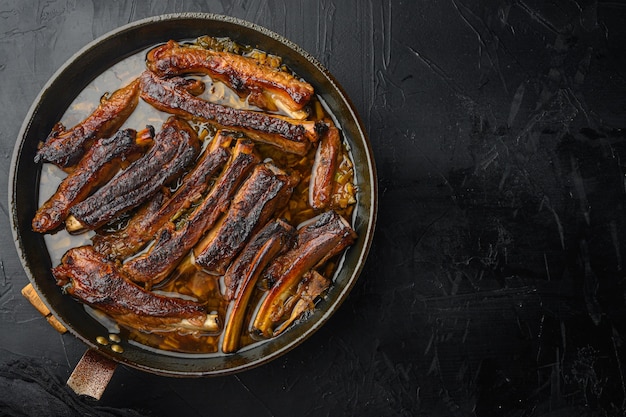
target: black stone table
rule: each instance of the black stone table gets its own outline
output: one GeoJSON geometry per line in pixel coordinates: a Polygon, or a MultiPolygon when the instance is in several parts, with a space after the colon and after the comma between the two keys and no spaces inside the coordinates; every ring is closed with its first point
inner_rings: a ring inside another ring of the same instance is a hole
{"type": "MultiPolygon", "coordinates": [[[[21,123],[41,87],[72,54],[94,39],[119,26],[145,17],[174,12],[212,12],[249,20],[285,36],[319,59],[335,76],[352,99],[369,134],[379,174],[379,217],[373,246],[363,272],[348,299],[322,329],[295,350],[266,365],[238,374],[219,378],[173,379],[119,366],[99,403],[81,403],[113,416],[131,410],[143,415],[238,416],[618,416],[626,414],[626,6],[618,1],[568,0],[547,2],[526,0],[364,1],[137,1],[1,0],[0,5],[0,283],[0,377],[13,363],[31,364],[52,383],[65,381],[87,347],[71,334],[58,335],[19,292],[28,282],[17,256],[10,229],[7,190],[11,156],[21,123]]],[[[0,403],[6,408],[11,394],[5,378],[0,403]]],[[[38,398],[24,399],[26,413],[38,398]]]]}

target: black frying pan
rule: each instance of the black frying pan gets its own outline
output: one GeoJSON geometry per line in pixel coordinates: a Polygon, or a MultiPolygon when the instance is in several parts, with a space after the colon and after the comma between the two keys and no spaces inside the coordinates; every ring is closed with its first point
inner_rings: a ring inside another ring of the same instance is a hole
{"type": "Polygon", "coordinates": [[[113,31],[92,42],[75,55],[53,75],[36,99],[24,121],[13,154],[9,187],[12,226],[17,249],[27,275],[43,301],[57,318],[77,337],[84,341],[90,348],[115,361],[143,370],[163,375],[186,376],[219,375],[235,372],[262,364],[283,354],[298,345],[324,324],[347,296],[358,277],[367,256],[375,225],[377,197],[375,168],[368,139],[359,118],[349,100],[339,85],[317,60],[289,41],[270,31],[254,24],[233,18],[209,14],[187,13],[154,17],[135,22],[113,31]],[[309,81],[337,118],[352,152],[358,189],[358,202],[353,226],[360,237],[347,253],[343,264],[335,278],[334,286],[309,319],[274,339],[236,354],[224,356],[201,357],[165,355],[127,344],[122,354],[116,354],[96,343],[96,337],[107,332],[101,325],[87,314],[82,305],[62,294],[50,272],[52,265],[42,235],[31,231],[31,221],[38,207],[38,188],[41,166],[33,162],[38,142],[45,138],[76,96],[96,77],[112,65],[133,54],[170,39],[189,39],[204,35],[227,36],[242,44],[255,46],[283,57],[285,63],[298,74],[309,81]]]}

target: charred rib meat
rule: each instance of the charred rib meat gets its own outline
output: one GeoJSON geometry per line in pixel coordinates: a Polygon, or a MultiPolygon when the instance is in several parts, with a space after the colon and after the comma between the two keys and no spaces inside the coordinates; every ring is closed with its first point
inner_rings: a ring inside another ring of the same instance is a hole
{"type": "Polygon", "coordinates": [[[304,225],[299,228],[295,247],[277,258],[267,267],[263,274],[263,279],[267,280],[271,286],[257,313],[253,326],[267,337],[271,337],[273,333],[273,327],[282,318],[284,311],[284,304],[304,274],[319,264],[323,263],[340,252],[353,243],[357,236],[355,232],[344,218],[333,211],[328,211],[315,218],[308,224],[304,225]]]}
{"type": "Polygon", "coordinates": [[[141,98],[159,110],[190,119],[198,119],[215,125],[219,128],[226,128],[242,132],[246,134],[253,139],[274,145],[288,152],[304,155],[310,147],[310,143],[318,140],[318,130],[325,128],[321,125],[317,126],[314,121],[299,121],[247,110],[236,109],[210,102],[193,96],[183,89],[179,88],[180,78],[160,79],[150,71],[145,71],[140,77],[141,98]]]}
{"type": "Polygon", "coordinates": [[[152,199],[158,201],[149,203],[145,209],[140,210],[131,219],[125,228],[117,232],[106,235],[96,235],[92,240],[97,251],[111,257],[123,258],[137,252],[144,245],[153,238],[160,229],[181,211],[189,207],[203,196],[209,185],[209,179],[226,163],[230,156],[230,151],[229,147],[232,137],[220,131],[216,135],[195,166],[184,178],[181,185],[172,196],[166,199],[164,193],[160,192],[152,199]],[[150,208],[156,205],[156,209],[150,208]]]}
{"type": "Polygon", "coordinates": [[[233,307],[224,330],[224,337],[222,345],[223,352],[227,353],[236,351],[239,347],[239,342],[249,302],[259,276],[267,264],[277,255],[288,247],[294,231],[292,226],[280,219],[269,223],[253,237],[230,267],[224,277],[224,282],[226,289],[225,297],[229,300],[236,296],[233,307]]]}
{"type": "Polygon", "coordinates": [[[111,136],[119,128],[135,109],[138,103],[139,93],[139,80],[137,79],[128,85],[101,99],[99,106],[83,121],[69,130],[59,123],[55,126],[45,142],[37,152],[34,159],[36,163],[41,161],[53,163],[61,167],[66,167],[75,164],[81,156],[86,148],[91,142],[100,138],[111,136]]]}
{"type": "Polygon", "coordinates": [[[283,206],[290,197],[296,182],[276,167],[268,163],[257,166],[234,197],[227,214],[217,226],[212,229],[209,233],[194,249],[194,262],[206,272],[217,275],[222,275],[232,260],[246,243],[250,236],[274,214],[275,210],[283,206]]]}
{"type": "Polygon", "coordinates": [[[201,238],[204,233],[215,224],[219,216],[226,211],[230,200],[236,189],[250,171],[254,165],[258,164],[260,157],[255,153],[252,142],[240,139],[235,146],[231,159],[222,172],[208,195],[192,212],[181,227],[175,230],[171,227],[162,229],[154,244],[147,253],[137,257],[124,264],[123,269],[134,281],[155,284],[166,278],[188,252],[201,238]]]}
{"type": "Polygon", "coordinates": [[[188,330],[204,332],[214,332],[218,330],[215,318],[210,316],[202,305],[189,300],[158,295],[145,290],[128,280],[114,264],[99,254],[90,245],[71,249],[63,256],[61,264],[51,270],[58,284],[63,287],[65,291],[80,301],[106,313],[116,320],[119,324],[146,331],[165,330],[188,330]]]}
{"type": "Polygon", "coordinates": [[[328,207],[331,201],[334,184],[334,180],[339,161],[339,155],[341,151],[341,142],[338,129],[334,126],[329,128],[320,141],[316,153],[309,186],[309,202],[310,206],[316,209],[323,209],[328,207]]]}
{"type": "Polygon", "coordinates": [[[247,277],[253,273],[260,273],[267,263],[271,260],[279,253],[291,246],[292,236],[295,231],[293,227],[283,220],[277,219],[267,224],[257,233],[252,238],[228,269],[223,278],[225,289],[224,295],[227,300],[231,300],[236,297],[239,297],[247,277]]]}
{"type": "Polygon", "coordinates": [[[89,197],[73,207],[70,211],[74,218],[65,222],[70,233],[83,229],[96,229],[125,212],[139,205],[156,194],[160,187],[180,175],[183,171],[197,156],[199,149],[199,144],[196,132],[188,123],[181,119],[171,117],[163,124],[162,129],[156,136],[152,148],[142,157],[136,161],[89,197]]]}
{"type": "Polygon", "coordinates": [[[169,76],[175,76],[190,73],[203,73],[226,84],[236,92],[242,98],[247,98],[249,103],[261,108],[273,111],[277,110],[275,100],[289,109],[294,111],[301,110],[310,100],[314,92],[312,87],[309,83],[299,80],[291,74],[260,63],[255,59],[228,52],[216,51],[202,48],[182,46],[171,39],[168,43],[157,47],[150,51],[147,56],[147,67],[153,72],[162,77],[169,76]]]}
{"type": "Polygon", "coordinates": [[[133,129],[124,129],[111,138],[100,139],[90,148],[75,168],[61,183],[56,191],[37,211],[32,221],[32,227],[35,232],[44,233],[55,230],[62,225],[72,206],[85,198],[97,187],[109,180],[119,170],[121,161],[142,150],[144,145],[151,142],[152,136],[151,131],[147,129],[137,134],[133,129]]]}
{"type": "Polygon", "coordinates": [[[144,230],[149,230],[162,206],[168,201],[171,196],[171,192],[166,187],[162,187],[151,199],[136,211],[125,228],[111,233],[105,234],[97,233],[92,238],[92,244],[97,252],[105,256],[110,259],[122,259],[133,254],[152,238],[143,233],[144,230]]]}

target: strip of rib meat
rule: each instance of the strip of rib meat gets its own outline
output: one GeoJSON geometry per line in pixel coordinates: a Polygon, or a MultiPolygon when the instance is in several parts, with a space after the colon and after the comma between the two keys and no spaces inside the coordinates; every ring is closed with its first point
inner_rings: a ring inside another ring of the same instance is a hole
{"type": "Polygon", "coordinates": [[[311,142],[318,141],[318,132],[327,126],[322,122],[306,121],[300,121],[248,110],[237,109],[210,102],[194,96],[183,89],[177,87],[180,83],[180,77],[165,79],[160,78],[150,71],[145,71],[140,77],[142,99],[159,110],[190,119],[196,119],[208,122],[219,128],[225,128],[242,132],[254,140],[271,144],[291,153],[302,155],[306,154],[311,142]]]}
{"type": "Polygon", "coordinates": [[[269,223],[254,236],[229,268],[224,277],[225,291],[225,297],[229,300],[235,298],[229,317],[225,326],[222,347],[223,352],[227,353],[236,351],[239,347],[239,342],[250,298],[255,288],[257,280],[265,266],[276,256],[290,246],[290,241],[293,236],[294,228],[282,220],[278,219],[269,223]]]}
{"type": "Polygon", "coordinates": [[[137,106],[139,95],[139,80],[137,79],[126,86],[116,91],[109,96],[103,96],[98,107],[84,120],[67,131],[61,123],[57,123],[48,137],[36,154],[34,159],[36,163],[41,162],[50,162],[62,167],[66,167],[76,164],[88,146],[97,139],[113,135],[127,119],[137,106]]]}
{"type": "Polygon", "coordinates": [[[324,209],[328,207],[331,201],[335,178],[339,162],[339,157],[341,150],[341,141],[338,129],[333,126],[328,129],[321,139],[318,145],[312,170],[309,187],[309,202],[310,206],[316,209],[324,209]]]}
{"type": "Polygon", "coordinates": [[[32,221],[32,227],[35,232],[46,233],[55,230],[62,225],[69,213],[71,207],[84,199],[97,187],[110,180],[121,167],[122,162],[136,155],[152,142],[152,129],[146,129],[138,133],[131,129],[120,130],[114,137],[99,139],[87,152],[74,169],[60,184],[56,191],[37,211],[32,221]]]}
{"type": "Polygon", "coordinates": [[[211,177],[228,161],[231,153],[229,147],[232,140],[232,136],[219,131],[205,150],[193,169],[183,179],[181,184],[174,194],[166,199],[161,191],[152,200],[159,200],[157,204],[150,202],[135,214],[124,229],[105,235],[95,235],[92,239],[93,245],[97,251],[112,258],[122,259],[135,253],[154,237],[161,228],[180,213],[202,198],[209,186],[211,177]]]}
{"type": "Polygon", "coordinates": [[[156,194],[162,185],[166,184],[176,178],[195,160],[200,148],[198,137],[194,129],[184,120],[171,116],[163,125],[161,131],[154,137],[154,145],[146,153],[89,197],[76,205],[70,211],[73,218],[66,221],[66,227],[71,233],[84,229],[96,229],[129,210],[138,206],[156,194]]]}
{"type": "Polygon", "coordinates": [[[132,282],[120,271],[116,264],[96,252],[92,246],[83,246],[70,249],[63,257],[61,264],[52,269],[52,273],[58,285],[63,287],[64,291],[80,301],[109,315],[121,325],[145,331],[187,330],[202,332],[214,332],[219,330],[215,317],[207,313],[204,306],[196,302],[186,299],[162,296],[145,290],[132,282]]]}
{"type": "Polygon", "coordinates": [[[353,243],[357,236],[355,232],[346,220],[332,209],[316,217],[299,228],[295,247],[277,258],[267,267],[262,276],[271,286],[258,311],[254,321],[253,327],[267,337],[271,337],[273,333],[273,328],[283,315],[284,311],[284,304],[305,273],[343,251],[347,247],[353,243]]]}
{"type": "Polygon", "coordinates": [[[146,253],[132,259],[123,265],[123,269],[133,281],[147,283],[151,286],[162,281],[172,272],[183,258],[202,237],[204,233],[212,227],[220,216],[227,210],[229,203],[237,188],[255,165],[259,163],[260,158],[254,150],[253,143],[247,140],[238,140],[233,151],[233,155],[208,194],[199,204],[179,228],[165,227],[160,231],[154,243],[146,253]]]}
{"type": "Polygon", "coordinates": [[[223,277],[224,291],[224,296],[226,300],[231,300],[236,297],[240,297],[243,286],[242,282],[248,279],[247,277],[253,273],[260,273],[267,263],[271,260],[280,252],[284,251],[291,246],[291,242],[295,228],[282,219],[277,219],[266,224],[260,231],[255,234],[227,270],[223,277]],[[275,245],[279,245],[279,247],[272,247],[275,245]]]}
{"type": "Polygon", "coordinates": [[[233,198],[227,213],[221,220],[194,249],[194,260],[196,265],[206,272],[216,275],[223,275],[233,259],[243,247],[254,232],[264,225],[273,215],[275,211],[285,205],[291,195],[296,181],[292,180],[287,174],[270,163],[258,165],[233,198]]]}
{"type": "Polygon", "coordinates": [[[249,103],[267,110],[277,110],[274,100],[278,101],[290,110],[294,111],[301,110],[310,100],[314,92],[313,87],[308,83],[297,78],[290,73],[259,63],[256,59],[228,52],[218,51],[203,48],[186,46],[181,45],[175,41],[170,41],[151,50],[147,55],[147,67],[153,72],[162,77],[168,77],[191,73],[203,73],[226,84],[236,92],[242,98],[247,98],[249,103]]]}

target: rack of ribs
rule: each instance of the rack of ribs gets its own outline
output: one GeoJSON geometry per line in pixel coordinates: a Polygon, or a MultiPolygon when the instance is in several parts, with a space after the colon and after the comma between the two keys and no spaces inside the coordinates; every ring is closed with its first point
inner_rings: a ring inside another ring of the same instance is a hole
{"type": "Polygon", "coordinates": [[[32,221],[32,227],[35,232],[44,233],[53,231],[62,225],[69,213],[71,207],[86,198],[93,190],[110,180],[121,167],[123,161],[131,159],[139,154],[152,140],[153,133],[151,129],[146,129],[138,133],[131,129],[120,130],[114,137],[99,139],[87,152],[72,171],[62,181],[56,191],[37,211],[32,221]]]}
{"type": "Polygon", "coordinates": [[[133,281],[142,282],[153,285],[163,281],[176,267],[183,258],[196,244],[209,229],[214,226],[219,217],[228,209],[229,203],[237,188],[243,181],[255,165],[260,162],[260,158],[254,149],[254,144],[250,141],[241,139],[236,142],[231,158],[216,181],[208,195],[203,199],[179,228],[169,227],[162,228],[158,234],[154,243],[147,252],[130,260],[123,265],[123,269],[133,281]]]}
{"type": "Polygon", "coordinates": [[[113,135],[134,111],[138,103],[139,95],[139,80],[135,79],[128,85],[117,90],[109,96],[103,96],[97,108],[84,120],[67,131],[61,123],[57,123],[34,157],[35,162],[48,162],[53,163],[63,168],[73,165],[78,161],[86,149],[95,140],[113,135]]]}
{"type": "Polygon", "coordinates": [[[254,111],[237,109],[210,102],[194,96],[185,90],[179,87],[181,78],[177,77],[162,79],[150,71],[144,71],[140,77],[141,98],[157,109],[189,119],[195,119],[211,123],[217,127],[242,132],[252,139],[277,146],[287,152],[303,155],[308,151],[311,143],[318,140],[319,132],[326,128],[326,124],[322,122],[308,121],[301,121],[254,111]]]}
{"type": "Polygon", "coordinates": [[[205,333],[214,333],[220,330],[216,315],[208,314],[203,305],[187,299],[168,297],[147,291],[130,281],[115,264],[96,252],[92,246],[82,246],[71,249],[63,255],[61,264],[52,269],[52,273],[57,283],[64,291],[80,301],[105,313],[117,321],[120,325],[145,331],[164,330],[181,330],[205,333]]]}
{"type": "Polygon", "coordinates": [[[223,275],[232,260],[244,246],[252,234],[261,227],[273,216],[275,211],[283,207],[288,201],[299,178],[295,176],[291,177],[270,162],[257,166],[235,195],[226,214],[220,221],[194,249],[194,260],[196,265],[206,272],[216,275],[223,275]]]}
{"type": "Polygon", "coordinates": [[[138,206],[156,194],[161,186],[168,183],[179,176],[195,159],[199,151],[199,141],[195,130],[184,120],[171,116],[163,125],[161,131],[155,136],[153,145],[150,150],[90,196],[70,209],[71,216],[65,221],[67,230],[74,233],[87,229],[96,229],[122,214],[138,206]]]}
{"type": "Polygon", "coordinates": [[[242,99],[246,99],[251,104],[266,110],[277,111],[277,105],[292,111],[299,111],[309,102],[314,92],[313,88],[310,84],[295,77],[288,72],[279,70],[268,65],[260,64],[256,59],[228,52],[181,45],[175,41],[170,41],[151,50],[147,55],[146,64],[150,70],[161,77],[169,77],[192,73],[202,73],[208,75],[213,79],[223,82],[237,93],[242,99]]]}
{"type": "Polygon", "coordinates": [[[201,199],[209,186],[211,177],[227,162],[231,154],[229,147],[233,137],[223,131],[219,131],[208,145],[195,166],[183,179],[181,184],[171,197],[164,191],[159,192],[143,207],[132,217],[125,228],[110,234],[96,234],[92,239],[93,245],[97,251],[111,258],[123,259],[137,252],[156,235],[161,228],[179,214],[201,199]]]}

